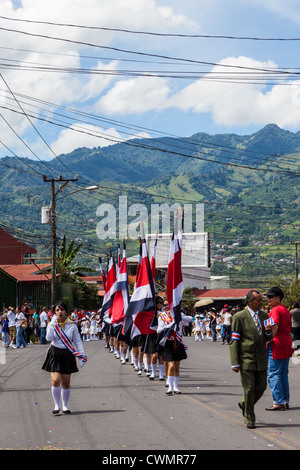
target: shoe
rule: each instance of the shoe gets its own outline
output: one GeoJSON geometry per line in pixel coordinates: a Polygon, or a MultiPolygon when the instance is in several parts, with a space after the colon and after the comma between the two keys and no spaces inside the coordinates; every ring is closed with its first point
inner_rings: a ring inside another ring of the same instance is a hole
{"type": "Polygon", "coordinates": [[[242,411],[243,417],[245,413],[245,411],[241,404],[240,403],[239,401],[238,405],[239,407],[242,411]]]}
{"type": "Polygon", "coordinates": [[[270,407],[266,408],[266,411],[275,411],[284,410],[286,409],[285,405],[276,405],[274,404],[270,407]]]}
{"type": "Polygon", "coordinates": [[[60,411],[60,409],[56,410],[53,410],[52,413],[53,414],[55,415],[59,413],[60,411]]]}
{"type": "Polygon", "coordinates": [[[175,389],[174,392],[176,394],[181,394],[182,393],[179,389],[175,389]]]}
{"type": "Polygon", "coordinates": [[[71,414],[71,411],[68,409],[62,411],[64,412],[62,413],[67,414],[71,414]]]}
{"type": "Polygon", "coordinates": [[[248,429],[256,429],[256,427],[255,423],[247,423],[247,425],[246,425],[248,429]]]}
{"type": "Polygon", "coordinates": [[[284,406],[286,410],[289,410],[289,405],[287,402],[284,406]]]}
{"type": "Polygon", "coordinates": [[[159,380],[160,381],[164,381],[165,380],[164,377],[160,377],[159,380]]]}
{"type": "Polygon", "coordinates": [[[150,375],[149,378],[149,380],[154,380],[155,378],[155,376],[150,375]]]}
{"type": "Polygon", "coordinates": [[[137,375],[142,375],[142,369],[139,369],[137,375]]]}
{"type": "Polygon", "coordinates": [[[168,395],[172,395],[173,394],[172,390],[167,390],[169,391],[166,391],[167,396],[168,395]]]}

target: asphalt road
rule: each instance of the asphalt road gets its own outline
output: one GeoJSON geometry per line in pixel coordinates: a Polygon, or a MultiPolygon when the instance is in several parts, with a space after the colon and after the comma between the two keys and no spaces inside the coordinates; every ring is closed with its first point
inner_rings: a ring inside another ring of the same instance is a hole
{"type": "MultiPolygon", "coordinates": [[[[256,406],[257,426],[256,430],[248,430],[244,425],[242,415],[237,405],[242,391],[238,374],[231,371],[228,346],[208,341],[195,342],[192,336],[183,339],[188,346],[188,360],[182,361],[180,385],[182,395],[166,396],[164,382],[149,380],[145,374],[139,377],[128,362],[125,366],[105,349],[103,341],[84,343],[89,362],[72,377],[72,392],[69,404],[71,415],[52,415],[53,403],[50,388],[50,377],[41,368],[48,346],[30,345],[25,349],[15,349],[1,350],[0,373],[1,405],[0,448],[7,450],[101,450],[102,454],[112,459],[114,455],[143,455],[135,451],[145,451],[144,455],[153,455],[157,450],[186,455],[190,459],[203,450],[300,450],[300,360],[293,359],[290,364],[291,410],[269,413],[264,409],[273,402],[269,388],[256,406]]],[[[148,464],[155,464],[149,460],[148,464]]]]}

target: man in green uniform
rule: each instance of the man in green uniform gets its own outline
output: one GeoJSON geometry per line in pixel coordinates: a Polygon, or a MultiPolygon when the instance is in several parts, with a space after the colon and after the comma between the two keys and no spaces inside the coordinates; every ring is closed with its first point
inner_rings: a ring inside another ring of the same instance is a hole
{"type": "Polygon", "coordinates": [[[246,299],[247,307],[243,310],[233,315],[232,324],[232,336],[230,346],[231,367],[233,371],[240,372],[240,378],[244,393],[238,405],[242,410],[247,427],[250,429],[255,429],[255,420],[254,405],[262,396],[267,386],[267,368],[268,364],[267,355],[266,343],[272,339],[272,325],[265,326],[264,321],[268,319],[268,315],[262,308],[263,296],[258,290],[250,290],[247,294],[246,299]]]}

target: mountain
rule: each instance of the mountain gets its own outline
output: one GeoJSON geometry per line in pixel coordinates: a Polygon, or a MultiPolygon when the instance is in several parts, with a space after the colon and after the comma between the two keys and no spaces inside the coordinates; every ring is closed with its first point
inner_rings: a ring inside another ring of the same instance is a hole
{"type": "MultiPolygon", "coordinates": [[[[41,205],[50,203],[50,184],[43,182],[42,175],[53,176],[60,174],[72,178],[75,173],[79,175],[79,182],[85,185],[100,184],[100,190],[94,193],[77,192],[78,184],[70,185],[60,194],[76,193],[57,201],[57,235],[60,240],[66,233],[68,240],[75,239],[83,244],[80,262],[98,268],[98,254],[105,255],[109,241],[115,248],[119,240],[99,240],[96,235],[97,209],[103,203],[111,204],[116,208],[118,225],[118,195],[128,195],[128,206],[137,203],[146,204],[149,214],[153,203],[205,203],[205,230],[211,233],[212,274],[230,274],[233,286],[249,285],[249,280],[262,280],[273,276],[292,276],[294,271],[294,248],[291,243],[299,240],[300,217],[299,210],[300,195],[299,186],[300,132],[292,133],[271,124],[250,135],[223,134],[211,135],[200,132],[188,138],[167,137],[156,139],[138,139],[102,148],[80,148],[47,162],[31,160],[27,158],[7,157],[0,160],[1,171],[0,188],[0,225],[5,229],[14,230],[14,234],[36,248],[41,256],[49,256],[50,226],[41,224],[41,205]]],[[[139,242],[127,240],[128,256],[136,254],[139,242]]]]}
{"type": "Polygon", "coordinates": [[[141,183],[173,174],[190,173],[197,175],[208,175],[222,171],[223,174],[232,174],[232,170],[240,177],[241,172],[246,173],[251,169],[261,168],[261,172],[255,171],[261,182],[265,176],[263,170],[267,170],[271,164],[273,170],[287,168],[279,156],[300,152],[300,132],[294,133],[281,129],[273,123],[253,134],[244,136],[233,134],[223,134],[211,135],[204,133],[197,133],[188,138],[167,137],[155,139],[137,139],[101,148],[88,149],[84,148],[79,148],[68,154],[64,154],[47,162],[11,157],[4,158],[0,161],[2,177],[0,184],[10,188],[15,187],[17,174],[18,185],[26,186],[35,185],[43,185],[42,177],[33,175],[37,171],[42,175],[51,175],[51,169],[56,174],[62,174],[68,177],[74,176],[65,167],[69,168],[81,177],[98,183],[104,180],[111,180],[123,183],[141,183]],[[14,169],[18,167],[18,174],[14,169]]]}

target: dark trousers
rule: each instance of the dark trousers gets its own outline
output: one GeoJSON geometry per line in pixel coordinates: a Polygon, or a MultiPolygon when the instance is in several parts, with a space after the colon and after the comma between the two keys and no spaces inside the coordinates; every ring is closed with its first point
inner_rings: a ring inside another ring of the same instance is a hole
{"type": "Polygon", "coordinates": [[[254,406],[263,394],[267,387],[267,371],[245,370],[240,369],[240,378],[244,393],[240,401],[240,405],[244,411],[245,424],[251,423],[255,423],[255,419],[254,406]]]}

